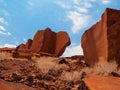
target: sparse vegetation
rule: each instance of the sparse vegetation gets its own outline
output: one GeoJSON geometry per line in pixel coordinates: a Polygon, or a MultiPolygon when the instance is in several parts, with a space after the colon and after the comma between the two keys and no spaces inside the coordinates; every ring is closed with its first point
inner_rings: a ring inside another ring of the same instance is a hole
{"type": "Polygon", "coordinates": [[[36,66],[40,69],[42,73],[46,74],[50,71],[48,70],[52,70],[56,71],[63,68],[66,68],[67,66],[62,64],[58,64],[57,62],[58,58],[48,57],[42,57],[34,59],[35,63],[36,61],[36,66]]]}
{"type": "MultiPolygon", "coordinates": [[[[18,58],[17,61],[14,57],[14,60],[10,60],[8,59],[13,59],[11,54],[10,53],[2,52],[0,54],[0,58],[4,64],[0,64],[1,73],[0,72],[1,75],[0,78],[2,78],[5,80],[17,82],[21,82],[31,87],[40,88],[38,89],[45,88],[56,88],[56,90],[65,90],[69,89],[80,90],[84,90],[82,89],[78,89],[81,87],[87,88],[81,78],[83,74],[84,71],[86,75],[91,74],[108,75],[113,72],[120,74],[120,69],[117,68],[117,63],[115,62],[108,62],[98,63],[93,67],[87,67],[85,61],[77,59],[71,59],[52,57],[45,56],[37,57],[33,57],[29,60],[27,59],[23,60],[23,58],[18,58]],[[10,69],[16,70],[13,72],[12,72],[9,74],[7,74],[8,66],[7,69],[4,65],[6,63],[10,63],[8,61],[12,62],[10,64],[15,66],[9,66],[9,67],[13,67],[10,69]],[[6,74],[2,75],[1,72],[6,72],[6,74]],[[17,67],[16,65],[17,62],[17,67]],[[16,71],[17,71],[17,73],[15,72],[16,71]],[[5,61],[5,63],[3,62],[5,61]],[[51,85],[52,83],[52,87],[51,85]]],[[[87,90],[89,89],[84,89],[87,90]]]]}
{"type": "Polygon", "coordinates": [[[75,81],[80,80],[80,77],[82,72],[76,71],[72,71],[74,72],[66,72],[62,73],[61,77],[59,77],[63,80],[71,81],[75,81]]]}
{"type": "Polygon", "coordinates": [[[0,52],[0,60],[10,59],[14,59],[12,56],[12,54],[8,52],[0,52]]]}
{"type": "Polygon", "coordinates": [[[87,67],[81,70],[87,73],[88,74],[93,74],[106,75],[110,74],[112,72],[118,72],[117,66],[118,67],[117,63],[115,61],[111,62],[104,62],[98,63],[93,67],[87,67]]]}

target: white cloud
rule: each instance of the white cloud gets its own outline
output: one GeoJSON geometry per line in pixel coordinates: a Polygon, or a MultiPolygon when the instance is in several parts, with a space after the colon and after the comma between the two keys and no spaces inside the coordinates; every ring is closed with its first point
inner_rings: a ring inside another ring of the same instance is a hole
{"type": "Polygon", "coordinates": [[[96,2],[98,0],[91,0],[92,2],[96,2]]]}
{"type": "Polygon", "coordinates": [[[0,48],[5,47],[13,48],[17,46],[13,44],[9,44],[7,43],[2,46],[0,46],[0,48]]]}
{"type": "Polygon", "coordinates": [[[4,18],[0,18],[0,22],[3,23],[4,23],[4,18]]]}
{"type": "Polygon", "coordinates": [[[10,32],[6,32],[0,31],[0,35],[1,34],[9,36],[12,34],[10,32]]]}
{"type": "Polygon", "coordinates": [[[75,6],[75,8],[78,12],[83,13],[87,13],[88,11],[86,8],[75,6]]]}
{"type": "Polygon", "coordinates": [[[89,10],[89,8],[93,7],[92,6],[92,2],[94,2],[97,0],[71,0],[68,2],[66,2],[63,0],[60,1],[58,0],[56,1],[58,5],[65,9],[66,17],[67,19],[72,21],[72,24],[71,29],[74,35],[75,34],[76,34],[81,30],[87,26],[89,25],[87,24],[91,21],[89,21],[91,18],[89,14],[88,16],[89,10]]]}
{"type": "Polygon", "coordinates": [[[71,20],[73,24],[72,27],[72,32],[75,34],[79,32],[80,30],[88,25],[88,21],[89,17],[88,15],[81,14],[75,11],[71,11],[67,13],[67,17],[71,20]]]}
{"type": "Polygon", "coordinates": [[[79,4],[79,0],[73,0],[74,5],[75,4],[79,4]]]}
{"type": "Polygon", "coordinates": [[[76,55],[83,55],[83,51],[81,47],[81,45],[73,45],[71,46],[66,48],[65,52],[63,54],[64,57],[68,57],[76,55]]]}
{"type": "Polygon", "coordinates": [[[23,41],[27,42],[26,41],[28,40],[24,38],[23,37],[23,41]]]}
{"type": "Polygon", "coordinates": [[[84,0],[86,1],[83,2],[83,7],[87,8],[91,8],[92,6],[91,2],[89,1],[84,0]]]}
{"type": "Polygon", "coordinates": [[[1,17],[0,19],[0,23],[8,25],[8,23],[9,22],[5,21],[5,19],[1,17]]]}
{"type": "Polygon", "coordinates": [[[1,31],[5,31],[5,30],[4,26],[1,26],[0,24],[0,29],[1,31]]]}
{"type": "Polygon", "coordinates": [[[7,32],[6,35],[11,36],[9,35],[13,35],[9,32],[7,32]]]}
{"type": "Polygon", "coordinates": [[[0,34],[7,35],[7,36],[10,36],[11,34],[10,32],[6,32],[6,29],[4,26],[8,25],[8,22],[4,18],[0,17],[0,24],[2,24],[2,25],[0,25],[0,34]],[[3,25],[5,25],[3,26],[3,25]]]}
{"type": "Polygon", "coordinates": [[[58,2],[54,2],[63,8],[67,9],[71,8],[71,6],[63,2],[59,1],[56,1],[58,2]]]}
{"type": "Polygon", "coordinates": [[[102,4],[109,4],[111,1],[112,0],[102,0],[102,4]]]}

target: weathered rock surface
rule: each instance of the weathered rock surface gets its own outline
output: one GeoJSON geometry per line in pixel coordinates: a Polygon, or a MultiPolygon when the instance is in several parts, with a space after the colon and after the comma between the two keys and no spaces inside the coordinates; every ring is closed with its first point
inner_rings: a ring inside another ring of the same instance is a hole
{"type": "Polygon", "coordinates": [[[56,45],[55,52],[55,56],[61,56],[65,50],[66,46],[69,46],[70,44],[70,39],[67,33],[63,31],[61,31],[57,33],[56,36],[56,45]]]}
{"type": "Polygon", "coordinates": [[[28,39],[27,43],[26,44],[26,48],[29,49],[31,48],[32,42],[33,40],[32,39],[28,39]]]}
{"type": "Polygon", "coordinates": [[[22,44],[17,47],[16,50],[19,51],[27,52],[38,53],[43,55],[44,53],[44,55],[55,56],[61,56],[65,50],[65,49],[69,44],[70,46],[71,41],[70,43],[70,39],[67,33],[63,31],[57,32],[59,33],[54,32],[49,28],[44,29],[46,30],[41,30],[37,31],[37,32],[34,37],[32,41],[30,38],[26,44],[22,44]]]}
{"type": "Polygon", "coordinates": [[[8,52],[13,53],[11,52],[15,51],[15,48],[14,48],[2,47],[4,48],[0,48],[0,51],[3,52],[8,52]]]}
{"type": "Polygon", "coordinates": [[[31,51],[36,53],[43,52],[47,53],[54,54],[54,50],[56,45],[56,33],[51,31],[48,27],[46,30],[41,30],[36,33],[33,39],[33,42],[31,47],[31,51]]]}
{"type": "Polygon", "coordinates": [[[81,79],[81,75],[80,75],[76,73],[75,75],[79,76],[78,79],[73,79],[75,78],[71,76],[73,72],[77,72],[82,68],[84,68],[85,67],[78,63],[83,63],[79,60],[70,60],[66,59],[54,58],[50,60],[50,58],[48,57],[40,57],[41,59],[42,60],[38,62],[38,60],[14,60],[10,59],[2,60],[0,62],[0,79],[10,82],[13,82],[13,84],[12,86],[7,83],[8,87],[10,87],[10,89],[7,88],[6,84],[4,85],[0,83],[0,90],[16,90],[17,86],[19,86],[19,89],[17,90],[32,90],[30,89],[21,89],[25,87],[20,85],[22,84],[23,85],[35,88],[38,90],[88,90],[87,86],[85,84],[81,79]],[[66,75],[64,76],[63,71],[65,73],[69,73],[71,74],[67,74],[68,77],[70,75],[71,78],[70,79],[68,78],[67,80],[66,75]],[[48,63],[47,65],[41,61],[46,60],[46,63],[48,63]],[[1,89],[1,87],[4,87],[5,85],[5,89],[1,89]],[[16,89],[11,89],[11,88],[15,88],[16,89]],[[17,84],[20,83],[22,83],[21,84],[17,84]],[[55,67],[58,66],[60,67],[55,67]],[[47,68],[42,68],[45,67],[47,68]],[[66,77],[64,78],[62,77],[66,77]]]}
{"type": "Polygon", "coordinates": [[[27,49],[25,44],[20,44],[17,48],[16,46],[16,51],[23,51],[24,52],[28,50],[29,49],[27,49]]]}
{"type": "Polygon", "coordinates": [[[0,90],[38,90],[33,88],[32,88],[22,84],[19,84],[7,82],[3,80],[0,80],[0,90]]]}
{"type": "Polygon", "coordinates": [[[120,78],[116,77],[106,76],[92,75],[89,75],[88,77],[84,79],[85,84],[87,85],[90,90],[119,90],[120,89],[120,85],[119,81],[120,83],[120,78]]]}
{"type": "Polygon", "coordinates": [[[116,60],[116,61],[120,66],[120,49],[119,51],[120,47],[119,43],[120,41],[120,10],[116,10],[107,8],[105,12],[103,14],[101,20],[94,25],[83,34],[82,39],[82,46],[85,58],[87,63],[92,66],[93,65],[97,62],[106,61],[116,60]]]}

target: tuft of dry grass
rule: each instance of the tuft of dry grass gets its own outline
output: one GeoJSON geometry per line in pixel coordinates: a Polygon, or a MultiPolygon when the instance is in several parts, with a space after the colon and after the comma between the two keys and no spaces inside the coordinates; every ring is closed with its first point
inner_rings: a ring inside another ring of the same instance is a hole
{"type": "Polygon", "coordinates": [[[58,60],[58,58],[54,58],[54,57],[40,57],[40,58],[36,58],[36,59],[34,59],[36,63],[36,65],[41,70],[42,73],[47,74],[49,72],[49,70],[54,70],[56,71],[62,68],[66,68],[66,65],[61,65],[57,63],[57,61],[56,60],[58,60]],[[55,59],[57,59],[55,60],[55,59]]]}
{"type": "Polygon", "coordinates": [[[117,64],[114,60],[113,62],[103,62],[95,64],[95,66],[90,68],[90,67],[83,68],[82,71],[86,72],[88,74],[92,74],[90,73],[94,74],[98,74],[101,75],[110,74],[112,72],[116,72],[117,70],[118,65],[117,64]]]}
{"type": "Polygon", "coordinates": [[[74,81],[80,80],[80,75],[81,77],[82,72],[77,71],[74,71],[70,72],[66,72],[62,73],[61,77],[60,78],[61,80],[74,81]]]}
{"type": "Polygon", "coordinates": [[[0,52],[0,60],[10,59],[14,59],[12,56],[12,54],[8,52],[0,52]]]}
{"type": "Polygon", "coordinates": [[[97,63],[94,67],[93,72],[97,74],[103,74],[108,73],[108,74],[112,72],[115,72],[117,70],[117,66],[118,66],[116,62],[115,61],[113,62],[109,62],[97,63]]]}

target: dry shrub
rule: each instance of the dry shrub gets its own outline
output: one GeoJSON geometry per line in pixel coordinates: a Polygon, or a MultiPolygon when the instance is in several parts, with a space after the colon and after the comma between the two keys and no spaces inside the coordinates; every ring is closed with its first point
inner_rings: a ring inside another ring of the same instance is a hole
{"type": "Polygon", "coordinates": [[[80,80],[80,77],[82,72],[74,71],[70,72],[66,72],[62,73],[61,77],[59,78],[62,80],[73,81],[80,80]]]}
{"type": "Polygon", "coordinates": [[[94,73],[93,72],[93,68],[87,67],[84,68],[80,71],[85,72],[88,74],[94,73]]]}
{"type": "Polygon", "coordinates": [[[102,74],[114,72],[117,70],[117,66],[118,66],[115,61],[113,62],[107,62],[99,63],[94,66],[93,72],[97,74],[102,74]]]}
{"type": "Polygon", "coordinates": [[[116,73],[120,75],[120,66],[116,71],[116,73]]]}
{"type": "Polygon", "coordinates": [[[50,57],[39,57],[41,58],[37,58],[35,59],[36,65],[42,72],[42,73],[46,74],[50,71],[48,70],[52,70],[52,69],[57,71],[58,70],[62,68],[65,68],[67,66],[65,65],[61,65],[56,62],[57,59],[58,61],[58,58],[50,57]],[[56,59],[56,60],[55,61],[55,59],[56,59]]]}
{"type": "Polygon", "coordinates": [[[82,71],[86,72],[88,74],[92,73],[101,75],[110,74],[112,72],[116,72],[118,64],[117,66],[117,64],[114,60],[113,62],[105,62],[97,63],[94,67],[90,68],[87,67],[87,68],[82,69],[82,71]]]}
{"type": "Polygon", "coordinates": [[[0,60],[11,59],[13,59],[12,54],[8,52],[0,52],[0,60]]]}

